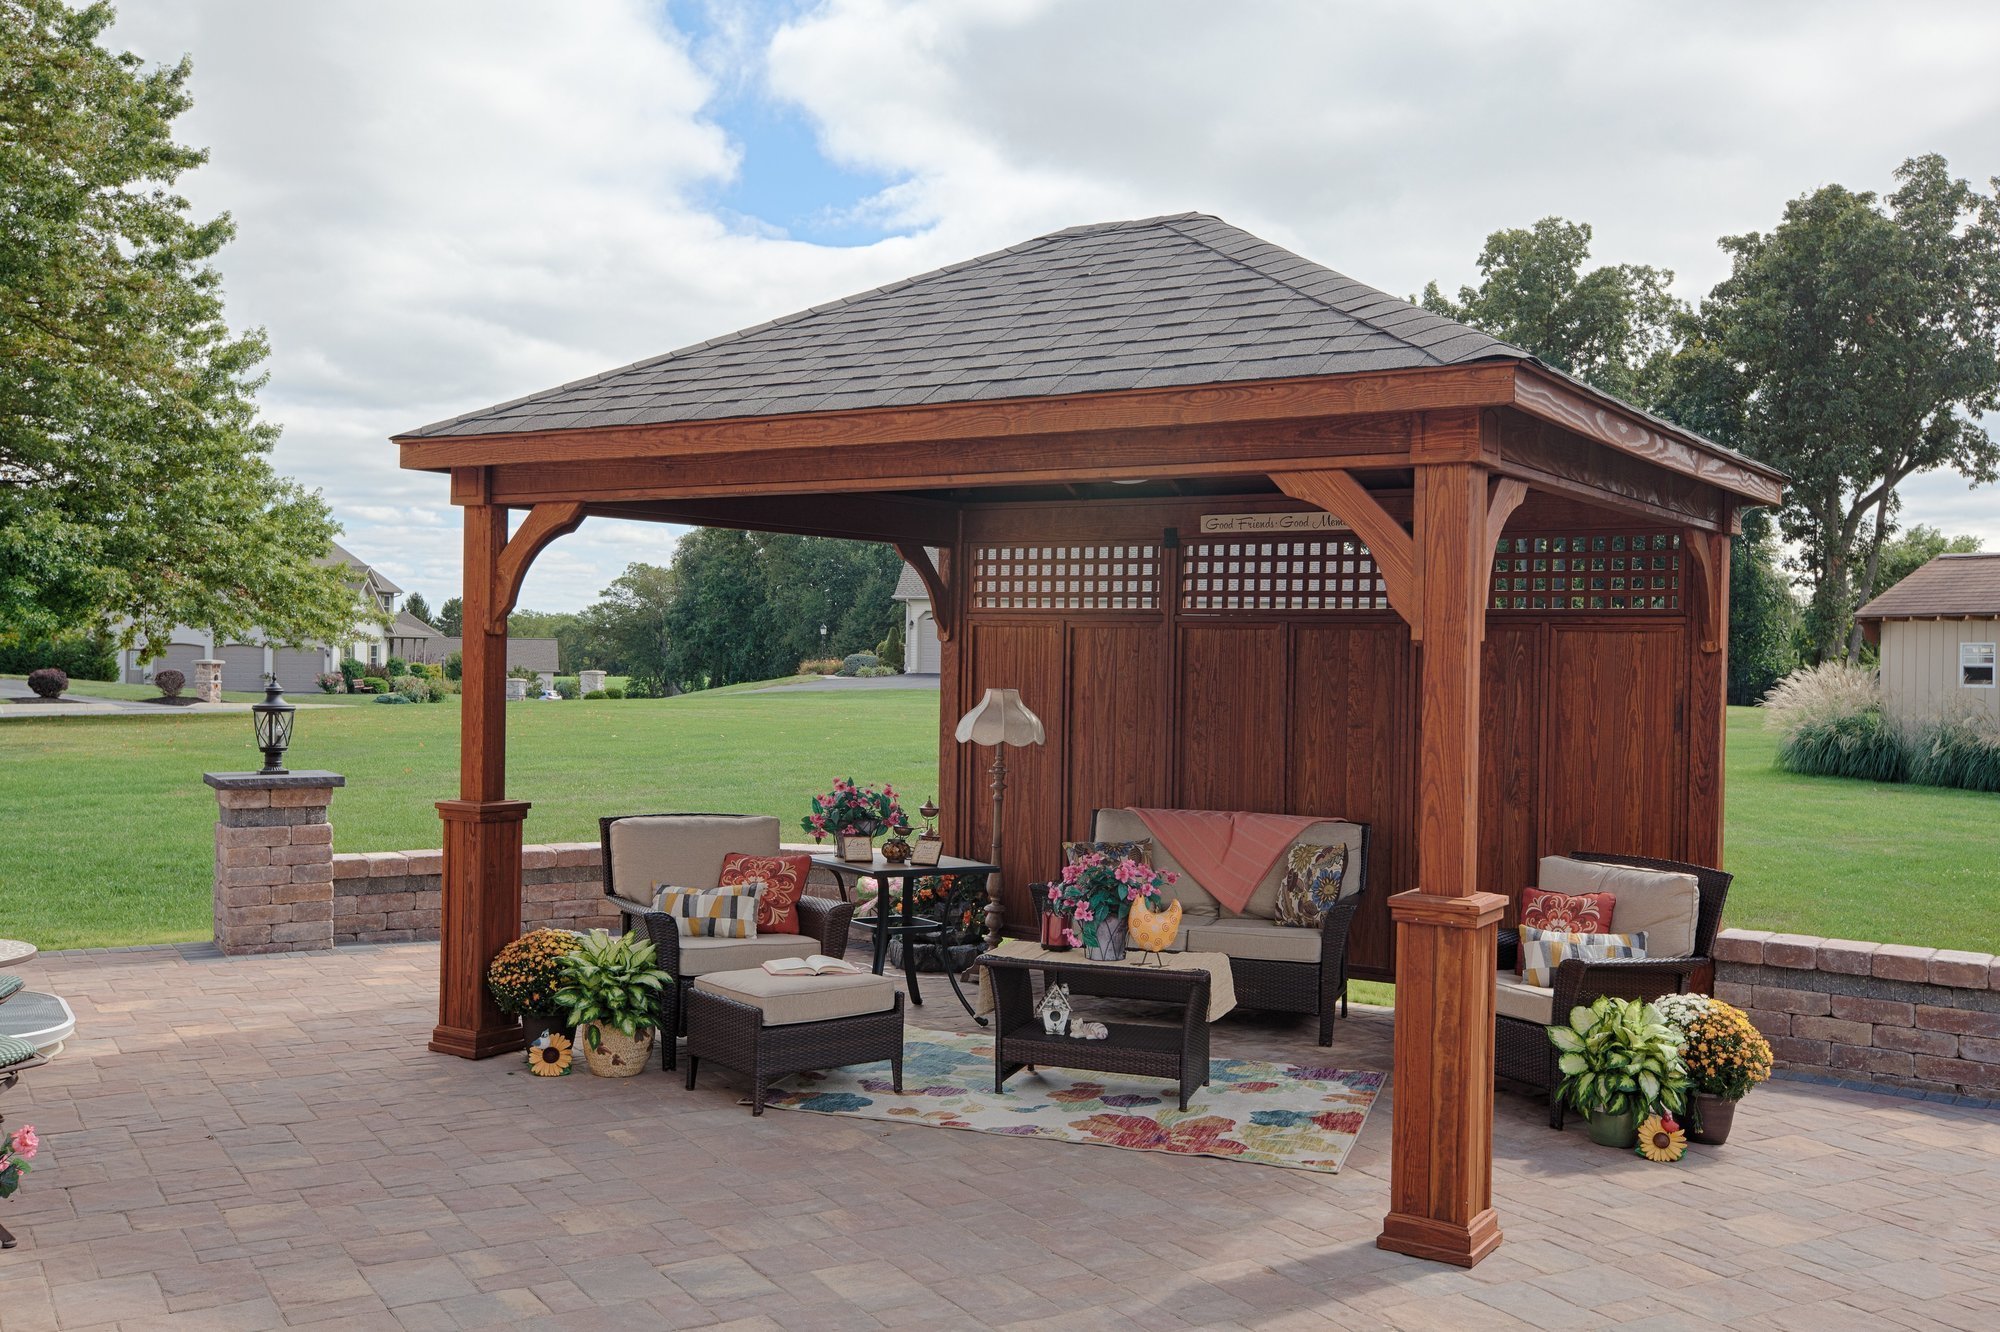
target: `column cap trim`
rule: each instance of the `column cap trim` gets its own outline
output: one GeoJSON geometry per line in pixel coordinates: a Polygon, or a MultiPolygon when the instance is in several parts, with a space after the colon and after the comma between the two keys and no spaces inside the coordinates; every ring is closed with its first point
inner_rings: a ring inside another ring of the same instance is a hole
{"type": "Polygon", "coordinates": [[[1459,929],[1479,929],[1496,924],[1503,914],[1509,900],[1500,894],[1480,892],[1463,895],[1429,894],[1416,889],[1389,896],[1388,903],[1392,917],[1396,922],[1459,929]]]}

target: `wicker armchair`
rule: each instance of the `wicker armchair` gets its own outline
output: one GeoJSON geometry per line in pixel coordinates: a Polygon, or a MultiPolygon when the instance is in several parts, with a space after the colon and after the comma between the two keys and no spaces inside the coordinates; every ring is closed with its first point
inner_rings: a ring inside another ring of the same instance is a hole
{"type": "MultiPolygon", "coordinates": [[[[1666,995],[1708,987],[1713,976],[1712,948],[1733,876],[1717,869],[1665,859],[1573,851],[1570,859],[1640,869],[1669,871],[1694,875],[1699,894],[1693,953],[1687,956],[1587,961],[1572,958],[1562,961],[1554,976],[1553,1016],[1559,1022],[1575,1007],[1605,996],[1650,1001],[1666,995]]],[[[1495,1077],[1548,1094],[1549,1124],[1558,1131],[1564,1124],[1564,1107],[1555,1092],[1560,1079],[1556,1053],[1543,1024],[1499,1014],[1496,1019],[1495,1077]]]]}

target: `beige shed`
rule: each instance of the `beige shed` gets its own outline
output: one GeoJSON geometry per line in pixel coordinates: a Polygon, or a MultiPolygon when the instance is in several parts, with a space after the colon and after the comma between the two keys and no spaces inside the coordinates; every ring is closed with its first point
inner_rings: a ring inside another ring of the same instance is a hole
{"type": "Polygon", "coordinates": [[[1996,646],[2000,644],[2000,552],[1941,555],[1864,605],[1856,614],[1868,639],[1879,645],[1882,685],[1887,709],[1896,718],[1912,721],[1963,708],[1982,709],[2000,723],[2000,687],[1996,687],[1996,646]]]}

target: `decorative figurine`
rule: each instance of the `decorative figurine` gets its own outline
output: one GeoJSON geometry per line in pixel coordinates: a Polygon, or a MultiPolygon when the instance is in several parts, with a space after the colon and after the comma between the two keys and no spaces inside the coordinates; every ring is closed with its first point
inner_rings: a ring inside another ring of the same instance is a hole
{"type": "MultiPolygon", "coordinates": [[[[940,811],[932,797],[917,811],[926,823],[910,855],[910,863],[921,866],[937,866],[942,857],[942,842],[934,823],[940,811]]],[[[906,827],[900,831],[907,833],[906,827]]]]}
{"type": "Polygon", "coordinates": [[[910,861],[912,854],[912,847],[907,838],[910,829],[907,823],[901,823],[891,828],[891,835],[880,847],[882,858],[889,864],[901,865],[910,861]]]}

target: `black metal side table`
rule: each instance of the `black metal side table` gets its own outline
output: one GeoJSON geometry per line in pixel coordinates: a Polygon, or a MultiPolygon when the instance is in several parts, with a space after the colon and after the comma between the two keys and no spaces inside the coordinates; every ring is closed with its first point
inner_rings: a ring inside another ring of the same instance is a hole
{"type": "Polygon", "coordinates": [[[878,850],[870,862],[849,862],[833,856],[814,855],[812,865],[836,876],[844,900],[854,900],[854,887],[862,877],[872,878],[880,885],[873,917],[856,917],[853,924],[873,934],[873,972],[879,976],[885,970],[888,936],[895,935],[903,939],[902,953],[908,994],[913,1005],[922,1006],[914,943],[926,936],[936,944],[946,979],[964,1009],[984,1026],[986,1019],[976,1015],[947,956],[943,938],[948,926],[947,922],[915,914],[912,888],[916,879],[944,876],[976,876],[982,883],[999,868],[988,863],[943,857],[936,866],[886,862],[878,850]],[[883,913],[883,904],[896,880],[901,882],[902,912],[900,922],[883,913]]]}

